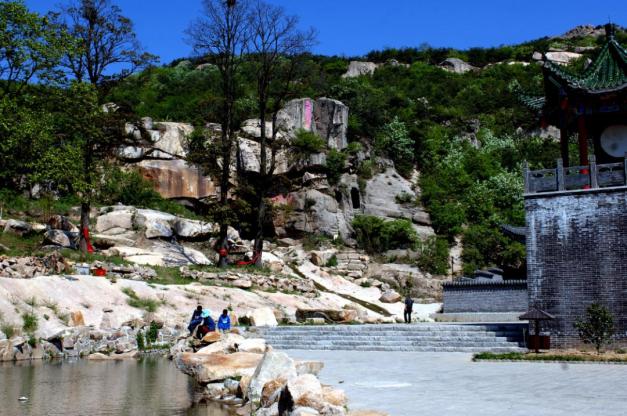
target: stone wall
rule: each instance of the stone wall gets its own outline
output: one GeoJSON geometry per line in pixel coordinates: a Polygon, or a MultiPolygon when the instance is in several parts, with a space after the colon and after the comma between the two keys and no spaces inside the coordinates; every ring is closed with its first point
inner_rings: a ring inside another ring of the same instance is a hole
{"type": "Polygon", "coordinates": [[[522,280],[515,281],[495,282],[452,282],[443,284],[443,313],[504,312],[517,312],[524,313],[528,307],[528,298],[526,281],[522,280]]]}
{"type": "Polygon", "coordinates": [[[579,346],[580,341],[573,324],[579,318],[584,316],[587,307],[595,301],[604,305],[614,314],[616,329],[616,340],[624,345],[627,341],[627,228],[627,187],[558,192],[526,195],[525,201],[527,228],[527,262],[529,293],[529,304],[556,316],[555,320],[543,324],[543,330],[550,331],[554,345],[561,347],[579,346]]]}

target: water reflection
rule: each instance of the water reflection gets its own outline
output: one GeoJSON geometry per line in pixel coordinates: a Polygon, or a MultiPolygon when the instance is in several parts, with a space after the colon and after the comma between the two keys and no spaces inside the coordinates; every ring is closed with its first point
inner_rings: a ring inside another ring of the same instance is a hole
{"type": "Polygon", "coordinates": [[[191,379],[177,370],[170,361],[158,358],[148,358],[138,361],[111,361],[97,362],[80,360],[74,361],[41,362],[8,364],[0,364],[0,414],[14,416],[141,416],[148,415],[171,416],[227,416],[228,412],[216,404],[193,405],[194,385],[191,379]],[[17,401],[20,396],[28,397],[28,401],[23,403],[17,401]]]}

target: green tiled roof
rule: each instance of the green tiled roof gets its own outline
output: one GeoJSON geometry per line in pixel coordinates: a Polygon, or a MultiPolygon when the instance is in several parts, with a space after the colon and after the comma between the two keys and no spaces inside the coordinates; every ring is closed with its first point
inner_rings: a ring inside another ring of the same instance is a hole
{"type": "Polygon", "coordinates": [[[517,81],[513,81],[509,86],[510,91],[514,94],[520,103],[532,110],[536,110],[537,111],[542,110],[546,102],[545,96],[536,96],[530,95],[525,93],[520,85],[517,81]]]}
{"type": "Polygon", "coordinates": [[[609,35],[607,41],[600,51],[596,58],[581,75],[576,75],[570,72],[566,69],[558,65],[548,61],[544,62],[544,68],[553,79],[559,85],[569,89],[582,91],[590,94],[622,90],[627,88],[627,51],[616,41],[612,35],[609,35]]]}

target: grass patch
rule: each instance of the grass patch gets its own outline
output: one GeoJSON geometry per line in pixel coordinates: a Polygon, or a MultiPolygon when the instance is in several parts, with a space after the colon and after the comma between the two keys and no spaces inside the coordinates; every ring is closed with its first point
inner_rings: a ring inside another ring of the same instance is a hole
{"type": "Polygon", "coordinates": [[[486,352],[473,354],[473,361],[490,360],[521,361],[541,361],[579,362],[604,362],[627,363],[627,354],[611,353],[611,352],[600,354],[585,352],[542,353],[539,354],[514,352],[506,353],[495,353],[486,352]]]}
{"type": "Polygon", "coordinates": [[[9,339],[16,335],[17,330],[16,330],[15,326],[9,324],[3,323],[0,327],[0,331],[6,335],[7,339],[9,339]]]}
{"type": "Polygon", "coordinates": [[[41,250],[42,236],[37,234],[32,234],[21,237],[10,233],[0,233],[0,243],[8,248],[8,252],[2,253],[3,254],[14,257],[27,256],[43,256],[44,254],[41,250]]]}
{"type": "Polygon", "coordinates": [[[122,292],[130,298],[127,301],[128,305],[139,309],[143,309],[149,312],[156,312],[159,307],[163,304],[163,301],[158,301],[153,299],[147,298],[143,298],[139,297],[133,289],[129,287],[122,288],[122,292]]]}
{"type": "Polygon", "coordinates": [[[22,316],[23,324],[22,329],[27,333],[32,333],[37,330],[38,326],[38,320],[37,316],[33,313],[23,313],[22,316]]]}

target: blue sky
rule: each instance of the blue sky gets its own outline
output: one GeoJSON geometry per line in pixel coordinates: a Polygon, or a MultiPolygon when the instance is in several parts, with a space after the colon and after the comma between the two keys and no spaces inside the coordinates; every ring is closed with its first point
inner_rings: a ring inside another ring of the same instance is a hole
{"type": "MultiPolygon", "coordinates": [[[[267,0],[271,3],[281,5],[291,14],[299,15],[303,27],[315,27],[318,31],[318,44],[313,51],[321,54],[355,56],[362,55],[371,50],[392,47],[418,46],[425,42],[431,45],[463,48],[518,43],[547,35],[558,35],[579,24],[605,24],[609,18],[620,25],[627,26],[627,5],[624,0],[605,0],[594,2],[578,0],[399,0],[267,0]]],[[[133,21],[140,40],[148,51],[160,56],[163,63],[182,57],[191,55],[191,49],[183,40],[185,28],[201,10],[201,0],[114,0],[133,21]]],[[[30,8],[43,13],[51,9],[62,0],[24,0],[30,8]]]]}

